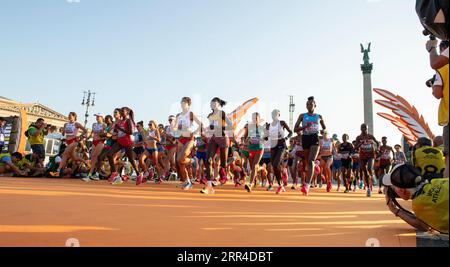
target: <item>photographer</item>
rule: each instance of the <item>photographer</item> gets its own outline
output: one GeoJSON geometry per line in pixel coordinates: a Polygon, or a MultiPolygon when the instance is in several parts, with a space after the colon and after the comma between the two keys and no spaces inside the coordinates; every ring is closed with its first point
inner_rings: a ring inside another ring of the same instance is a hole
{"type": "Polygon", "coordinates": [[[36,155],[39,161],[38,165],[43,168],[43,163],[45,159],[44,137],[47,133],[47,125],[44,120],[45,119],[40,118],[33,124],[31,124],[25,134],[31,147],[33,154],[37,154],[36,155]]]}
{"type": "Polygon", "coordinates": [[[435,179],[430,182],[422,178],[418,170],[411,165],[403,164],[395,167],[390,174],[385,175],[383,179],[383,184],[385,187],[385,197],[388,207],[395,216],[399,217],[419,231],[426,231],[435,230],[444,234],[449,234],[449,179],[445,178],[435,179]],[[412,206],[413,214],[401,207],[396,200],[396,197],[399,197],[406,201],[412,200],[412,206]]]}
{"type": "MultiPolygon", "coordinates": [[[[439,55],[437,51],[438,40],[434,39],[435,40],[429,40],[426,44],[426,48],[429,53],[430,57],[430,65],[432,69],[437,70],[449,64],[449,50],[448,46],[440,51],[439,55]]],[[[448,42],[448,40],[442,42],[448,42]]]]}
{"type": "MultiPolygon", "coordinates": [[[[439,125],[445,127],[443,128],[444,148],[444,154],[446,158],[446,168],[444,176],[448,178],[449,172],[448,147],[449,146],[448,142],[449,138],[448,132],[449,114],[449,74],[448,55],[447,56],[447,64],[438,70],[434,78],[430,80],[427,84],[428,86],[433,88],[433,96],[440,100],[438,115],[438,121],[439,125]]],[[[441,52],[446,50],[448,54],[449,41],[442,41],[440,45],[441,52]]]]}
{"type": "Polygon", "coordinates": [[[420,173],[424,179],[430,180],[435,178],[446,177],[444,174],[445,165],[444,154],[439,148],[433,147],[430,139],[423,137],[418,139],[418,140],[412,151],[412,162],[414,167],[417,168],[420,173]]]}

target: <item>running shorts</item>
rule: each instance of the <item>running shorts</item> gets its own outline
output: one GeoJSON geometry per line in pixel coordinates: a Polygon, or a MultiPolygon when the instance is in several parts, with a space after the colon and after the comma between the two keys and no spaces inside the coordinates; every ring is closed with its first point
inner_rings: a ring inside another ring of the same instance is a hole
{"type": "Polygon", "coordinates": [[[342,168],[351,169],[352,167],[352,160],[350,159],[341,159],[342,168]]]}
{"type": "Polygon", "coordinates": [[[194,140],[194,138],[192,137],[181,137],[178,139],[178,143],[179,141],[183,146],[190,142],[194,140]]]}
{"type": "Polygon", "coordinates": [[[371,169],[373,170],[375,159],[373,158],[367,158],[369,159],[364,158],[360,158],[360,162],[359,164],[360,166],[367,165],[367,169],[371,169]]]}
{"type": "Polygon", "coordinates": [[[308,150],[313,146],[319,146],[319,138],[317,134],[313,134],[311,135],[302,135],[302,145],[304,150],[308,150]]]}
{"type": "Polygon", "coordinates": [[[72,139],[67,139],[66,142],[67,146],[71,145],[73,143],[78,143],[79,142],[78,138],[74,138],[72,139]]]}
{"type": "Polygon", "coordinates": [[[206,164],[207,160],[207,152],[196,152],[196,156],[200,162],[200,160],[203,160],[206,164]]]}
{"type": "Polygon", "coordinates": [[[94,148],[95,147],[99,144],[104,143],[104,140],[94,140],[93,143],[94,148]]]}
{"type": "Polygon", "coordinates": [[[342,164],[341,160],[334,160],[333,163],[333,170],[335,171],[339,170],[342,166],[342,164]]]}
{"type": "Polygon", "coordinates": [[[264,150],[251,150],[247,153],[249,153],[249,157],[250,161],[254,161],[252,160],[258,155],[262,155],[260,154],[264,153],[264,150]]]}
{"type": "Polygon", "coordinates": [[[262,158],[259,165],[262,166],[264,164],[266,164],[266,166],[270,164],[271,163],[270,158],[262,158]]]}

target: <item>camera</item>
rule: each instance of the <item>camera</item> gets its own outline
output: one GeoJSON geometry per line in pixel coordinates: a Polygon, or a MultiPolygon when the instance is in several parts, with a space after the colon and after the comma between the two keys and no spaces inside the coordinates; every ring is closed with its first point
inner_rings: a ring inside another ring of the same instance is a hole
{"type": "Polygon", "coordinates": [[[426,86],[430,88],[433,87],[434,83],[436,79],[436,75],[435,74],[432,78],[426,81],[426,86]]]}
{"type": "Polygon", "coordinates": [[[430,40],[436,40],[436,36],[433,35],[429,30],[425,29],[424,28],[423,32],[422,32],[424,36],[429,36],[430,40]]]}

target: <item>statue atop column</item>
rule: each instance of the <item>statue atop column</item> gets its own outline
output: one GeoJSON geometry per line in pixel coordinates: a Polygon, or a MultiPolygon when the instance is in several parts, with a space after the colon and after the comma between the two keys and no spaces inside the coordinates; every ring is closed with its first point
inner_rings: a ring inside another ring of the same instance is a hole
{"type": "Polygon", "coordinates": [[[367,49],[364,48],[363,44],[359,44],[361,45],[361,53],[365,54],[364,55],[363,58],[364,64],[361,65],[361,70],[362,70],[364,74],[369,74],[371,73],[373,69],[373,65],[370,61],[369,53],[371,52],[371,43],[369,43],[367,49]]]}

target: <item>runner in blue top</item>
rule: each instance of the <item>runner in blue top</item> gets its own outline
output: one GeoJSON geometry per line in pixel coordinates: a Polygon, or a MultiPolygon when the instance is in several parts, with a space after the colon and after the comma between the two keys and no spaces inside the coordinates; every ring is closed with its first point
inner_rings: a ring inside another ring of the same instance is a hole
{"type": "Polygon", "coordinates": [[[316,107],[316,103],[314,97],[309,97],[306,105],[308,112],[300,115],[297,121],[294,129],[297,133],[302,135],[302,143],[304,151],[308,166],[308,174],[306,178],[305,185],[301,190],[304,195],[308,195],[311,181],[314,175],[314,163],[318,156],[319,152],[319,133],[323,134],[323,133],[326,128],[324,121],[321,115],[314,113],[316,107]],[[323,128],[320,131],[320,125],[323,128]]]}

